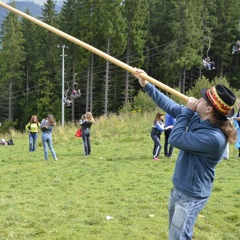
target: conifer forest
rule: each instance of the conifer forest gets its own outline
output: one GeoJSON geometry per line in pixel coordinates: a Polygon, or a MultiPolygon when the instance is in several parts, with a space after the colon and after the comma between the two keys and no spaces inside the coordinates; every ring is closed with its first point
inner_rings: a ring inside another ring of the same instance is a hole
{"type": "MultiPolygon", "coordinates": [[[[133,67],[143,68],[152,77],[173,88],[178,88],[184,95],[203,76],[211,81],[216,77],[224,76],[229,82],[230,86],[236,89],[240,88],[240,73],[238,49],[235,44],[240,38],[240,1],[224,0],[118,0],[65,0],[60,12],[55,11],[55,4],[53,0],[47,0],[42,9],[42,15],[38,19],[112,56],[133,67]],[[215,67],[209,71],[204,65],[202,60],[208,57],[215,62],[215,67]]],[[[95,117],[112,113],[117,113],[121,107],[133,100],[140,90],[140,86],[137,80],[129,72],[74,44],[9,11],[1,24],[0,51],[0,104],[0,123],[6,122],[21,131],[34,113],[40,120],[50,113],[54,114],[57,120],[61,122],[62,102],[64,102],[64,117],[66,122],[77,121],[86,111],[91,111],[95,117]]],[[[31,15],[31,11],[25,10],[27,14],[31,15]]],[[[10,6],[15,7],[14,1],[10,6]]]]}

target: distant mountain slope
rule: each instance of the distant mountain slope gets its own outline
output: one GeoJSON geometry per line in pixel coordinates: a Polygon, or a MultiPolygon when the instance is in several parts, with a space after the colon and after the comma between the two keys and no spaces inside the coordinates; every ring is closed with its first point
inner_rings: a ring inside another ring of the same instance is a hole
{"type": "MultiPolygon", "coordinates": [[[[42,5],[43,6],[45,2],[46,4],[47,0],[13,0],[16,2],[28,2],[28,3],[30,2],[34,3],[38,5],[42,5]]],[[[54,0],[55,4],[58,5],[62,5],[64,0],[54,0]]],[[[3,2],[9,4],[7,3],[14,1],[12,0],[0,0],[3,2]]]]}
{"type": "MultiPolygon", "coordinates": [[[[42,14],[42,10],[43,6],[41,5],[36,4],[32,2],[26,2],[22,1],[24,2],[15,2],[16,6],[16,9],[21,11],[24,12],[28,9],[29,9],[30,13],[31,16],[36,17],[36,18],[41,16],[42,14]]],[[[2,22],[5,18],[9,12],[10,11],[4,8],[0,7],[0,23],[2,26],[2,22]]],[[[62,11],[61,10],[61,6],[57,5],[56,6],[55,10],[58,12],[62,11]]]]}

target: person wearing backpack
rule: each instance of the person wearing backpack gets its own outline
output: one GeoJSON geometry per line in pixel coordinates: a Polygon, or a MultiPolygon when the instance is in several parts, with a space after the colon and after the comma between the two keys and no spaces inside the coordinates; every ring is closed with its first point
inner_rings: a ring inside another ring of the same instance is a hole
{"type": "Polygon", "coordinates": [[[40,129],[40,123],[38,121],[37,115],[32,115],[29,122],[25,127],[25,128],[29,133],[29,152],[35,152],[36,150],[36,144],[38,137],[38,133],[40,129]]]}

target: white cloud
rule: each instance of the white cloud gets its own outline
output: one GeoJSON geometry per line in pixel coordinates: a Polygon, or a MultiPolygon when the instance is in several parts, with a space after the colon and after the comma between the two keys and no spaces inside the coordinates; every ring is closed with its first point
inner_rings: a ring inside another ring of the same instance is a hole
{"type": "MultiPolygon", "coordinates": [[[[39,5],[44,5],[45,2],[46,4],[46,0],[15,0],[15,2],[32,2],[39,5]]],[[[55,0],[55,4],[60,5],[62,5],[63,1],[64,0],[55,0]]],[[[3,2],[8,4],[9,3],[14,1],[12,0],[0,0],[3,2]]]]}

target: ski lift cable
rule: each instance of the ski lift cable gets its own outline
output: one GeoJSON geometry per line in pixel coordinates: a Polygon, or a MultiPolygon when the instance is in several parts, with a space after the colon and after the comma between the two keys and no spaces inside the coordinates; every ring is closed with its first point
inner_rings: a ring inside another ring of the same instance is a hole
{"type": "MultiPolygon", "coordinates": [[[[160,53],[157,53],[150,56],[153,57],[154,57],[162,54],[168,52],[179,49],[183,48],[188,44],[184,44],[186,45],[183,45],[169,49],[165,50],[160,53]]],[[[100,66],[96,67],[98,68],[94,68],[94,73],[96,74],[100,74],[104,72],[105,70],[98,71],[98,72],[95,71],[96,69],[102,67],[100,66]]],[[[223,34],[229,31],[226,31],[213,35],[213,37],[223,34]]],[[[209,43],[207,52],[207,56],[208,56],[208,52],[211,46],[210,40],[209,43]]],[[[45,85],[46,84],[39,84],[41,85],[37,85],[38,88],[45,85]]],[[[20,93],[22,93],[22,89],[21,91],[17,91],[12,93],[15,94],[19,92],[20,93]]],[[[56,84],[60,79],[59,79],[52,82],[56,84]]],[[[40,90],[35,90],[34,92],[38,92],[44,89],[38,89],[40,90]]],[[[138,60],[134,60],[130,62],[132,63],[131,64],[137,61],[138,60]]],[[[28,89],[32,89],[34,88],[36,89],[36,84],[35,86],[28,89]]],[[[176,39],[175,41],[171,41],[169,44],[177,41],[176,39]]],[[[117,68],[117,66],[115,66],[114,65],[113,70],[117,68]]],[[[58,85],[60,86],[61,84],[59,83],[58,85]]],[[[166,45],[168,44],[163,44],[166,45]]],[[[102,66],[104,66],[103,64],[102,66]]],[[[82,78],[84,78],[83,76],[82,78]]]]}
{"type": "MultiPolygon", "coordinates": [[[[182,40],[186,38],[180,38],[182,39],[177,39],[153,48],[152,48],[147,51],[151,51],[171,44],[182,40]]],[[[166,50],[163,51],[155,54],[152,54],[151,57],[157,56],[162,54],[163,53],[178,49],[183,47],[187,45],[188,44],[185,44],[180,47],[176,47],[166,50]]],[[[239,20],[234,20],[230,22],[222,24],[220,24],[214,28],[212,29],[218,28],[218,27],[226,25],[231,23],[234,22],[238,21],[239,23],[239,30],[240,28],[240,20],[238,19],[239,20]]],[[[215,37],[223,34],[228,32],[230,31],[226,31],[213,35],[213,39],[215,37]]],[[[209,42],[209,47],[208,45],[207,56],[211,45],[210,40],[209,42]]],[[[20,92],[22,93],[22,90],[20,91],[13,92],[14,94],[20,92]]],[[[99,66],[96,68],[93,69],[96,70],[97,68],[101,68],[101,66],[99,66]]],[[[117,66],[115,66],[114,65],[113,70],[117,68],[117,66]]],[[[135,54],[133,55],[130,56],[133,57],[137,55],[138,54],[135,54]]],[[[104,72],[104,70],[103,70],[99,73],[104,72]]],[[[37,87],[35,86],[31,88],[35,88],[37,87]]],[[[136,61],[132,61],[131,63],[135,62],[136,61]]],[[[39,87],[42,85],[40,85],[36,86],[39,87]]],[[[233,28],[231,31],[234,30],[233,28]]],[[[58,81],[57,79],[56,82],[58,81]]],[[[124,57],[123,59],[125,59],[124,57]]],[[[103,64],[102,66],[104,66],[103,64]]]]}

